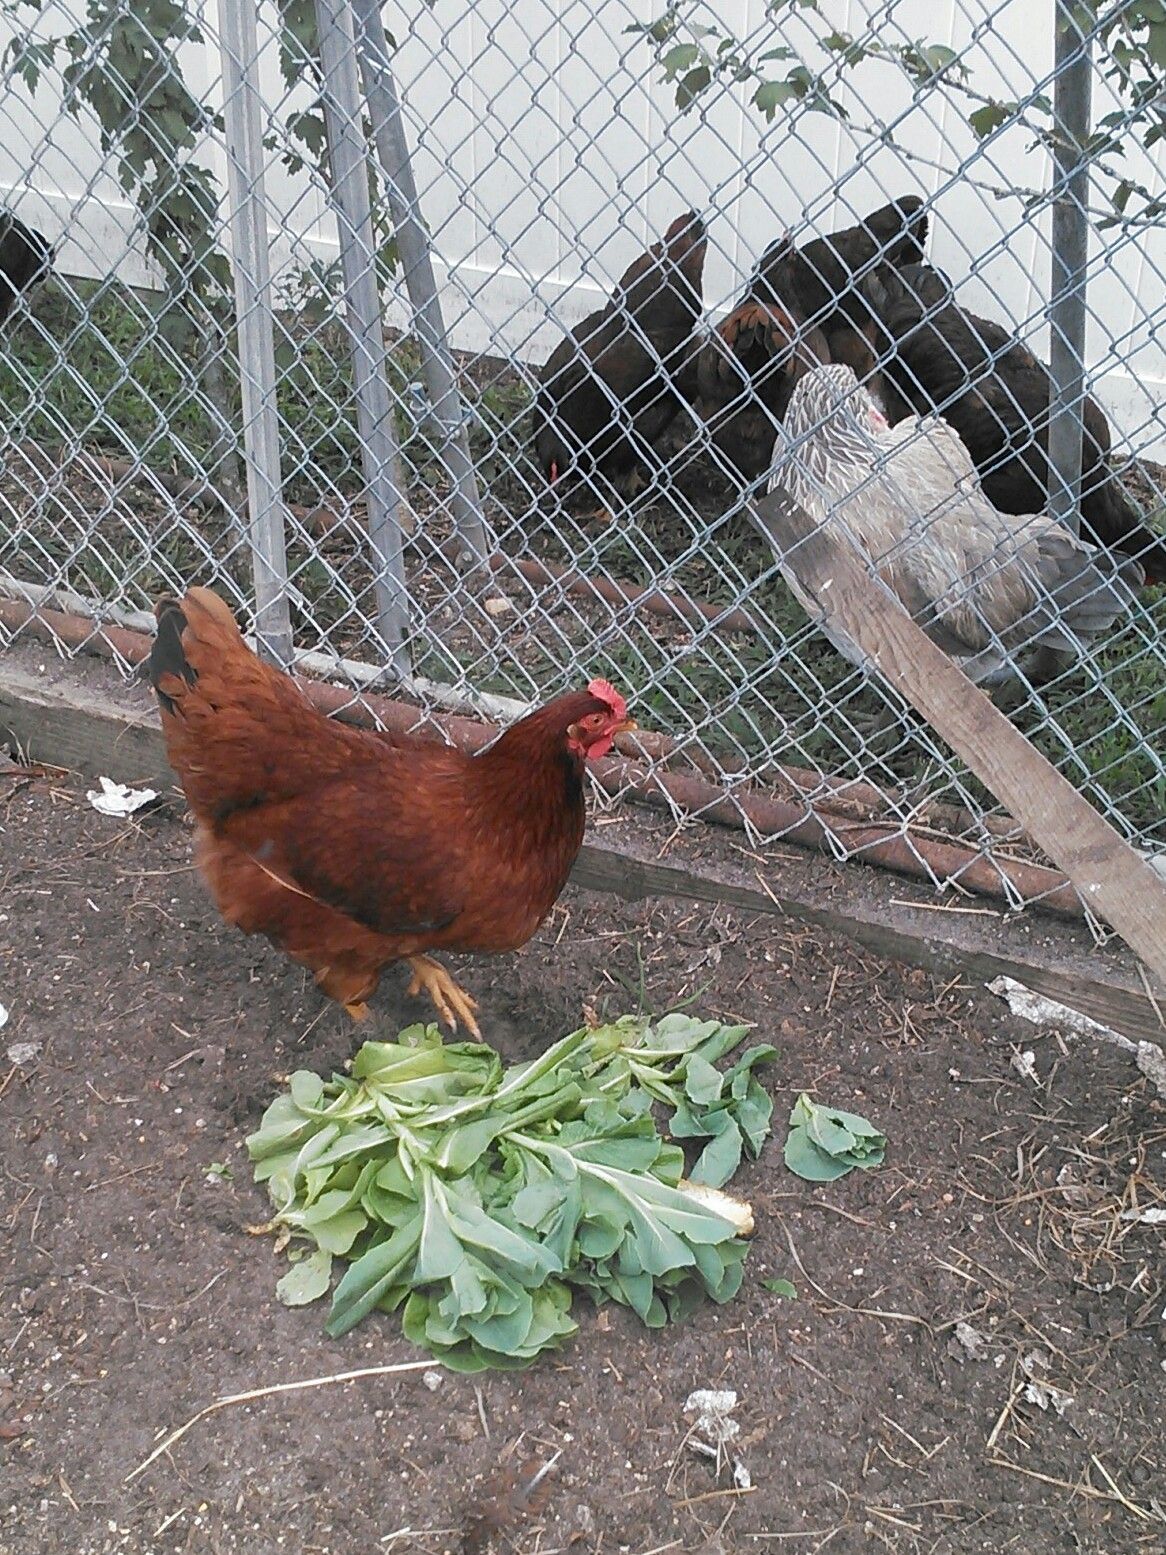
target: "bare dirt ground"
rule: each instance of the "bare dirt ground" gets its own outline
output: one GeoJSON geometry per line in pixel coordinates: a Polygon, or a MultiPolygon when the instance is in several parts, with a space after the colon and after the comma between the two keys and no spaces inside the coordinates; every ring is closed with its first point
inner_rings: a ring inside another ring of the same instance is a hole
{"type": "MultiPolygon", "coordinates": [[[[442,1552],[600,1555],[740,1551],[1166,1555],[1162,1227],[1122,1216],[1161,1203],[1166,1172],[1166,1109],[1124,1054],[1019,1028],[982,989],[888,964],[804,930],[671,903],[630,906],[571,890],[537,939],[517,957],[465,967],[489,1039],[517,1058],[579,1024],[582,1006],[664,1009],[699,990],[697,1009],[752,1020],[781,1053],[769,1071],[778,1136],[737,1180],[759,1223],[741,1296],[672,1330],[649,1334],[624,1310],[581,1311],[581,1333],[560,1355],[520,1374],[375,1377],[233,1404],[205,1417],[143,1473],[128,1479],[161,1437],[225,1394],[416,1358],[393,1317],[375,1318],[335,1343],[322,1334],[323,1307],[285,1310],[273,1294],[281,1263],[246,1227],[267,1214],[241,1145],[286,1072],[300,1066],[328,1073],[353,1051],[353,1030],[281,956],[221,925],[189,867],[189,835],[176,802],[134,824],[99,817],[73,779],[0,773],[0,999],[9,1009],[0,1052],[0,1555],[442,1552]],[[787,1173],[779,1150],[788,1108],[802,1088],[875,1119],[892,1141],[884,1168],[817,1188],[787,1173]],[[741,1450],[755,1487],[744,1494],[685,1446],[684,1400],[699,1385],[737,1389],[741,1450]],[[544,1490],[507,1525],[500,1468],[552,1460],[544,1490]],[[1020,1047],[1035,1051],[1035,1080],[1010,1063],[1020,1047]],[[794,1281],[793,1302],[764,1288],[775,1277],[794,1281]],[[961,1319],[981,1337],[961,1343],[961,1319]]],[[[380,1032],[393,1032],[418,1011],[391,973],[377,1003],[380,1032]]]]}

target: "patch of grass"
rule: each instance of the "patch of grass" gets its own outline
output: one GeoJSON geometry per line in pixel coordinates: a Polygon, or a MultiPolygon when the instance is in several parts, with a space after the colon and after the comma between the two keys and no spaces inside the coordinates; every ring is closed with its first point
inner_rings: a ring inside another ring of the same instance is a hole
{"type": "Polygon", "coordinates": [[[53,447],[70,438],[91,451],[122,457],[133,450],[155,468],[192,472],[186,449],[203,458],[212,446],[211,423],[178,358],[159,332],[156,307],[129,289],[106,283],[75,282],[67,286],[50,281],[35,294],[32,311],[9,329],[0,361],[0,402],[9,434],[53,447]]]}

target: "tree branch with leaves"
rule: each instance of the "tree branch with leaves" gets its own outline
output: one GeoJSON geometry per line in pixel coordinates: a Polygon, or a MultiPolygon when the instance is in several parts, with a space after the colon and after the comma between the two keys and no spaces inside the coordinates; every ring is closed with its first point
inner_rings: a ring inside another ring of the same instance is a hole
{"type": "MultiPolygon", "coordinates": [[[[896,66],[917,92],[941,90],[961,100],[971,132],[982,141],[1010,126],[1021,125],[1032,133],[1034,143],[1052,150],[1058,139],[1051,99],[1039,87],[1020,99],[1003,99],[977,90],[967,54],[925,39],[891,42],[869,30],[861,37],[830,27],[818,0],[767,0],[768,36],[741,40],[717,23],[704,0],[675,0],[655,19],[625,28],[651,46],[681,113],[692,112],[714,89],[743,91],[749,104],[771,124],[780,112],[798,109],[830,115],[873,139],[894,144],[893,132],[883,123],[856,123],[842,91],[846,76],[858,65],[875,60],[896,66]],[[812,69],[788,40],[789,18],[798,17],[811,29],[814,47],[830,59],[829,69],[812,69]]],[[[1057,22],[1092,36],[1098,67],[1120,104],[1100,120],[1084,149],[1094,172],[1104,181],[1107,205],[1093,212],[1100,226],[1149,226],[1166,216],[1166,197],[1121,167],[1132,146],[1149,152],[1166,137],[1166,0],[1078,0],[1057,22]]],[[[1031,206],[1049,201],[1048,190],[1012,190],[1031,206]]]]}

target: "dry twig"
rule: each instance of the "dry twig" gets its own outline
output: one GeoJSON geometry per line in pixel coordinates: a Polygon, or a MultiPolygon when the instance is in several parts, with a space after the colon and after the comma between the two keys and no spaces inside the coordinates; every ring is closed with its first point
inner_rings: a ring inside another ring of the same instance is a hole
{"type": "Polygon", "coordinates": [[[431,1360],[362,1368],[346,1372],[267,1386],[223,1397],[206,1406],[163,1439],[142,1462],[125,1477],[122,1483],[129,1483],[140,1475],[159,1457],[173,1446],[199,1421],[226,1408],[279,1394],[311,1389],[335,1383],[342,1383],[368,1377],[400,1374],[430,1369],[434,1366],[431,1360]]]}

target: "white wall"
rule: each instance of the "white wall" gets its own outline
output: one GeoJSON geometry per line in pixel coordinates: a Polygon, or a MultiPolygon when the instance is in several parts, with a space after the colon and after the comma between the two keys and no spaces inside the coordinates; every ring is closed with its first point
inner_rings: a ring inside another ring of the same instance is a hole
{"type": "MultiPolygon", "coordinates": [[[[391,1],[384,16],[399,45],[396,65],[454,346],[541,361],[561,331],[587,312],[643,244],[690,204],[707,215],[711,240],[705,295],[711,314],[736,293],[757,256],[785,226],[826,232],[893,195],[914,191],[938,197],[931,256],[961,284],[961,300],[991,316],[1024,326],[1038,350],[1045,347],[1040,319],[1049,270],[1047,222],[1027,223],[1018,191],[1047,181],[1045,158],[1022,127],[1006,131],[961,178],[955,170],[976,145],[958,104],[936,91],[914,103],[909,85],[891,65],[863,65],[846,97],[855,127],[807,113],[769,126],[732,91],[680,119],[647,47],[623,30],[660,8],[617,0],[437,0],[433,7],[391,1]],[[889,123],[902,115],[895,146],[873,147],[858,127],[868,115],[889,123]]],[[[47,78],[33,99],[15,84],[0,103],[0,185],[23,216],[57,238],[64,272],[93,277],[113,270],[134,285],[150,280],[134,234],[135,211],[103,164],[93,122],[61,113],[58,84],[47,78]]],[[[1094,235],[1089,354],[1096,386],[1131,449],[1166,449],[1166,429],[1156,412],[1166,380],[1166,358],[1156,335],[1166,315],[1166,236],[1156,229],[1132,239],[1094,235]]],[[[976,91],[1013,98],[1052,66],[1052,0],[900,0],[878,10],[882,38],[932,38],[967,50],[976,91]]],[[[285,275],[308,255],[335,256],[335,235],[319,191],[277,164],[267,174],[276,275],[285,275]]],[[[215,0],[206,0],[207,48],[185,47],[178,60],[191,89],[219,101],[215,0]]],[[[717,0],[716,20],[741,34],[765,32],[765,0],[717,0]]],[[[265,97],[274,106],[281,97],[269,0],[260,0],[265,97]]],[[[58,0],[36,24],[38,35],[66,29],[83,0],[58,0]]],[[[811,35],[804,14],[790,6],[781,12],[786,41],[807,53],[811,35]]],[[[834,6],[830,21],[857,33],[876,12],[868,3],[834,6]]],[[[1160,187],[1164,170],[1139,155],[1129,158],[1130,173],[1160,187]]],[[[222,148],[210,144],[205,155],[225,178],[222,148]]],[[[1099,82],[1095,114],[1110,107],[1099,82]]]]}

